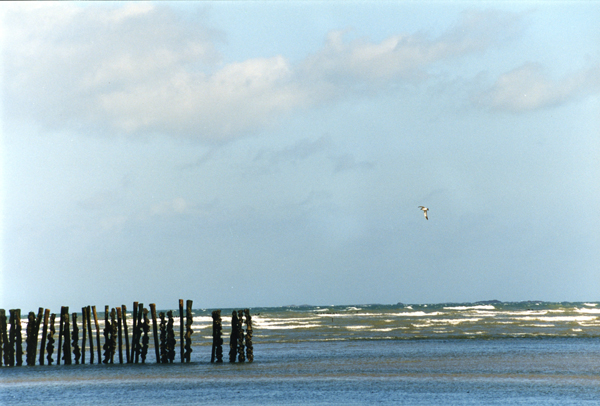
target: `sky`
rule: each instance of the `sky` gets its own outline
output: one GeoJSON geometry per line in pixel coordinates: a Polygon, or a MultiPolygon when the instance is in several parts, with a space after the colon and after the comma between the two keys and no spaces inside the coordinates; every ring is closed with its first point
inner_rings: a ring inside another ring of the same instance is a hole
{"type": "Polygon", "coordinates": [[[193,299],[195,309],[299,305],[435,303],[493,300],[600,301],[600,29],[600,2],[545,2],[223,1],[219,2],[116,2],[4,3],[0,8],[1,196],[0,307],[25,309],[156,303],[158,308],[176,308],[178,299],[193,299]],[[419,209],[421,205],[429,208],[429,221],[419,209]]]}

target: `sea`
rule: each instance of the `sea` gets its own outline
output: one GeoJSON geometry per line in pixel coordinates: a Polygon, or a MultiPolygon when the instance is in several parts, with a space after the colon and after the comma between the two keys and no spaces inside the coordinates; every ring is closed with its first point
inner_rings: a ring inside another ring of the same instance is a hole
{"type": "MultiPolygon", "coordinates": [[[[194,309],[191,363],[180,363],[180,353],[172,364],[156,364],[152,343],[144,364],[113,364],[59,365],[0,367],[0,405],[291,405],[600,405],[600,304],[595,302],[557,303],[534,301],[513,303],[490,301],[473,303],[318,306],[292,306],[249,309],[252,316],[254,362],[230,363],[228,354],[232,309],[222,309],[224,363],[211,363],[212,335],[211,309],[194,309]]],[[[175,317],[177,333],[179,317],[175,317]]]]}

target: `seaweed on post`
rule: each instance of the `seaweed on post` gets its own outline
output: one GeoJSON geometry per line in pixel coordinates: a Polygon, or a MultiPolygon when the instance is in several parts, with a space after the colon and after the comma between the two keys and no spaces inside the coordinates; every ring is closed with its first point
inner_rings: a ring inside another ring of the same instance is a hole
{"type": "Polygon", "coordinates": [[[168,363],[167,337],[167,324],[165,320],[165,315],[164,311],[159,313],[160,323],[160,363],[168,363]]]}
{"type": "Polygon", "coordinates": [[[174,324],[173,315],[172,311],[168,311],[167,314],[168,318],[167,329],[167,358],[169,363],[173,363],[175,358],[175,351],[176,341],[174,331],[174,324]]]}
{"type": "Polygon", "coordinates": [[[50,327],[47,338],[48,338],[48,343],[46,348],[48,365],[52,365],[52,364],[54,360],[52,357],[54,350],[54,346],[55,338],[54,340],[55,328],[55,320],[56,314],[52,313],[50,317],[50,321],[49,326],[50,327]]]}
{"type": "Polygon", "coordinates": [[[146,358],[148,349],[149,339],[149,328],[148,309],[144,308],[142,309],[143,316],[143,320],[141,325],[141,329],[143,334],[142,338],[141,357],[142,363],[145,363],[146,358]]]}
{"type": "Polygon", "coordinates": [[[28,321],[26,329],[26,342],[27,346],[26,355],[26,363],[29,367],[35,365],[35,353],[33,349],[34,348],[33,339],[35,332],[35,316],[34,312],[28,312],[28,321]]]}
{"type": "Polygon", "coordinates": [[[246,332],[245,340],[246,350],[246,355],[249,363],[254,361],[253,353],[253,348],[252,337],[253,335],[252,320],[249,309],[245,309],[244,312],[245,316],[246,332]]]}
{"type": "Polygon", "coordinates": [[[75,364],[78,365],[81,357],[81,353],[80,348],[78,343],[79,339],[79,329],[77,323],[77,313],[73,311],[72,316],[73,327],[72,342],[73,353],[75,360],[75,364]]]}
{"type": "Polygon", "coordinates": [[[185,342],[185,346],[184,361],[188,364],[191,360],[191,352],[193,351],[191,347],[192,340],[191,339],[191,335],[193,334],[192,325],[193,321],[192,306],[192,300],[186,300],[186,325],[185,342]]]}

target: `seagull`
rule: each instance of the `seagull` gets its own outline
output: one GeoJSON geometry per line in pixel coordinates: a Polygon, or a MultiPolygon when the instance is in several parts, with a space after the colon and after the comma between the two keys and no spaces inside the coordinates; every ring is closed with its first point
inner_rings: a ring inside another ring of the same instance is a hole
{"type": "Polygon", "coordinates": [[[418,206],[424,213],[424,215],[426,219],[427,220],[428,220],[428,216],[427,212],[429,209],[423,206],[418,206]]]}

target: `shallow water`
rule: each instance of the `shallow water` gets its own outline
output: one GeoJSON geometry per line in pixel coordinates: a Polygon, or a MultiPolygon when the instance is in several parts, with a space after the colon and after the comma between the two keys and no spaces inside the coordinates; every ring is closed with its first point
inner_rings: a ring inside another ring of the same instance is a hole
{"type": "MultiPolygon", "coordinates": [[[[209,311],[195,310],[195,332],[191,364],[156,365],[150,349],[148,364],[0,367],[0,405],[114,405],[228,404],[237,405],[272,404],[311,404],[478,405],[567,405],[598,404],[600,397],[600,337],[595,304],[496,304],[492,305],[368,306],[253,309],[255,363],[210,364],[209,311]]],[[[224,359],[227,360],[229,326],[224,322],[224,359]]]]}

